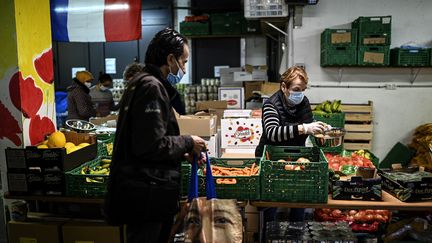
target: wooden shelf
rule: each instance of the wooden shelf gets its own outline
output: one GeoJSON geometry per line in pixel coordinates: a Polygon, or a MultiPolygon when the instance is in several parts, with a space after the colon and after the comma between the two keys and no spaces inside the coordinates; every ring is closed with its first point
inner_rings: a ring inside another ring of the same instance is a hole
{"type": "Polygon", "coordinates": [[[19,200],[38,201],[49,202],[68,203],[89,204],[103,204],[104,200],[105,199],[97,198],[83,198],[75,197],[55,196],[20,196],[10,195],[8,191],[4,193],[4,198],[7,199],[15,199],[19,200]]]}
{"type": "Polygon", "coordinates": [[[329,195],[328,204],[318,203],[299,203],[279,202],[257,201],[251,201],[250,204],[257,207],[274,207],[297,208],[326,208],[349,209],[377,209],[400,210],[413,210],[417,211],[426,210],[432,210],[432,201],[424,202],[410,202],[408,203],[402,202],[388,193],[384,191],[382,191],[383,201],[370,201],[348,200],[335,200],[331,199],[331,195],[329,195]]]}

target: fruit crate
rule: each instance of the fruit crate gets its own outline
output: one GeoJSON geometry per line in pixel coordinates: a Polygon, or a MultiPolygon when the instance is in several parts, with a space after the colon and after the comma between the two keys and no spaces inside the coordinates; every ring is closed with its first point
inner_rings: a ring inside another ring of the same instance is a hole
{"type": "Polygon", "coordinates": [[[391,33],[391,22],[392,16],[378,16],[366,17],[362,16],[358,18],[352,23],[352,28],[354,29],[358,29],[360,35],[363,34],[387,33],[389,36],[391,33]]]}
{"type": "Polygon", "coordinates": [[[234,35],[241,34],[242,32],[243,27],[244,19],[241,13],[239,12],[230,12],[226,13],[222,13],[212,14],[210,17],[211,27],[211,31],[212,35],[234,35]]]}
{"type": "Polygon", "coordinates": [[[322,151],[315,147],[276,146],[266,145],[261,160],[262,167],[261,186],[261,200],[268,201],[302,202],[309,203],[326,203],[328,199],[328,185],[329,181],[328,168],[328,163],[322,151]],[[304,169],[296,170],[285,170],[285,166],[302,166],[304,169]],[[308,158],[311,162],[294,162],[301,157],[308,158]],[[290,161],[288,162],[279,162],[281,159],[290,161]]]}
{"type": "Polygon", "coordinates": [[[180,183],[181,189],[181,197],[187,197],[189,188],[191,171],[191,164],[188,162],[182,162],[181,165],[181,179],[180,183]]]}
{"type": "Polygon", "coordinates": [[[336,113],[330,113],[321,115],[314,112],[313,111],[313,116],[314,120],[323,122],[332,126],[333,127],[344,128],[345,122],[345,114],[344,112],[336,113]]]}
{"type": "Polygon", "coordinates": [[[359,46],[358,55],[358,65],[361,66],[389,66],[389,61],[390,51],[389,46],[359,46]]]}
{"type": "Polygon", "coordinates": [[[107,184],[109,175],[93,174],[82,174],[82,169],[87,166],[94,167],[102,165],[101,159],[112,159],[108,157],[99,157],[97,158],[69,171],[65,172],[66,190],[66,196],[73,197],[96,198],[103,198],[107,190],[107,184]]]}
{"type": "Polygon", "coordinates": [[[357,47],[355,46],[327,46],[323,49],[321,49],[320,64],[322,67],[333,66],[353,66],[357,65],[357,47]]]}
{"type": "Polygon", "coordinates": [[[394,66],[403,66],[418,67],[429,66],[430,58],[430,49],[409,49],[395,48],[390,51],[390,57],[391,65],[394,66]]]}
{"type": "MultiPolygon", "coordinates": [[[[257,174],[248,176],[221,176],[213,175],[214,180],[216,189],[217,198],[226,199],[249,200],[260,200],[260,191],[261,165],[259,160],[255,159],[231,158],[225,158],[221,159],[217,158],[211,158],[210,162],[212,166],[215,165],[221,167],[238,168],[242,169],[246,167],[251,168],[254,163],[259,167],[257,174]],[[225,179],[232,180],[233,184],[226,184],[221,180],[225,179]]],[[[199,180],[199,194],[205,197],[205,175],[203,170],[198,170],[199,180]]]]}
{"type": "Polygon", "coordinates": [[[114,136],[111,136],[103,140],[100,140],[98,137],[97,144],[97,150],[98,156],[111,156],[114,142],[114,136]]]}
{"type": "Polygon", "coordinates": [[[391,43],[391,35],[387,33],[376,33],[372,34],[368,33],[366,34],[360,33],[359,36],[359,41],[358,46],[377,46],[375,45],[389,46],[391,43]]]}
{"type": "Polygon", "coordinates": [[[323,49],[328,46],[353,46],[353,47],[357,46],[357,37],[358,31],[355,29],[325,29],[321,34],[321,48],[323,49]]]}
{"type": "Polygon", "coordinates": [[[182,35],[189,36],[210,35],[209,24],[208,22],[181,22],[180,25],[180,32],[182,35]]]}

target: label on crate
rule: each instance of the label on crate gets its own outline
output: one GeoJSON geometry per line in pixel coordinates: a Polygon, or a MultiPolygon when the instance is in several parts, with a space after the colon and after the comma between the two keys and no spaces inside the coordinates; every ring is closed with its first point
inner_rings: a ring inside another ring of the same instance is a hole
{"type": "Polygon", "coordinates": [[[386,17],[382,18],[382,24],[389,24],[391,21],[391,17],[386,17]]]}
{"type": "Polygon", "coordinates": [[[351,43],[351,32],[346,32],[342,33],[332,33],[331,36],[331,42],[332,44],[347,43],[351,43]]]}
{"type": "Polygon", "coordinates": [[[384,63],[384,53],[366,52],[364,53],[363,62],[373,63],[377,63],[381,64],[384,63]]]}
{"type": "Polygon", "coordinates": [[[363,40],[363,44],[371,45],[372,44],[386,44],[386,38],[384,37],[372,37],[370,38],[364,38],[363,40]]]}

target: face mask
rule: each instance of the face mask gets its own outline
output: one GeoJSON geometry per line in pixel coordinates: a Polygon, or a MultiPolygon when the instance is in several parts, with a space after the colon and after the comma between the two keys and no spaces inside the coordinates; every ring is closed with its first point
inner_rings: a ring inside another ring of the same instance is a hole
{"type": "Polygon", "coordinates": [[[92,83],[90,82],[86,82],[84,83],[86,87],[90,88],[92,85],[92,83]]]}
{"type": "Polygon", "coordinates": [[[288,101],[290,104],[297,105],[301,103],[304,97],[304,92],[297,92],[291,91],[288,97],[288,101]]]}
{"type": "Polygon", "coordinates": [[[170,73],[168,75],[167,80],[170,84],[174,85],[180,82],[184,74],[182,69],[180,68],[178,63],[177,60],[175,61],[178,68],[177,76],[172,73],[170,67],[170,73]]]}
{"type": "Polygon", "coordinates": [[[105,91],[109,89],[108,87],[102,85],[101,87],[100,85],[100,90],[103,91],[105,91]]]}

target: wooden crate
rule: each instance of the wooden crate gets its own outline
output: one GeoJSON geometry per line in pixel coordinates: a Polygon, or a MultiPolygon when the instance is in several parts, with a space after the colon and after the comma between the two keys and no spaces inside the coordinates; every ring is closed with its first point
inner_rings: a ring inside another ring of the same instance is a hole
{"type": "MultiPolygon", "coordinates": [[[[345,150],[356,150],[363,149],[372,150],[373,130],[373,102],[369,101],[365,104],[346,104],[342,103],[341,107],[343,112],[345,112],[345,128],[347,132],[344,139],[344,146],[343,144],[345,150]]],[[[319,104],[311,104],[311,108],[313,109],[319,104]]]]}
{"type": "Polygon", "coordinates": [[[344,139],[344,150],[351,150],[366,149],[372,151],[373,129],[373,103],[374,102],[370,101],[366,104],[342,104],[342,111],[345,112],[345,128],[347,132],[344,139]]]}

